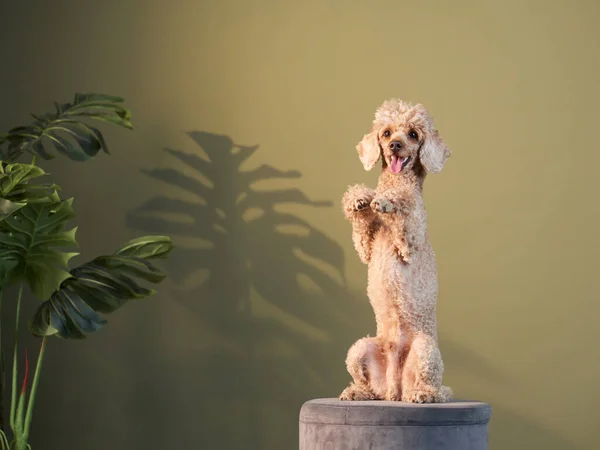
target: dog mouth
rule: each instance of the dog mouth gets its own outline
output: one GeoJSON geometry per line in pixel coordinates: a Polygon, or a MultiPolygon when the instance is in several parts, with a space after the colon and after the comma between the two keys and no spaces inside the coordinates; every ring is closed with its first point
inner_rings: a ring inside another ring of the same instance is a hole
{"type": "Polygon", "coordinates": [[[395,174],[397,174],[401,172],[411,160],[411,156],[407,156],[401,159],[397,155],[393,155],[391,156],[390,167],[390,171],[395,174]]]}

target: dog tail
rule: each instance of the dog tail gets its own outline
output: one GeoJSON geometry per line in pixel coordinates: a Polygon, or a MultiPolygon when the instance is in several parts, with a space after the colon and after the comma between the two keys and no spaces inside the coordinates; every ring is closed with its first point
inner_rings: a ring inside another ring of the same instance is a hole
{"type": "Polygon", "coordinates": [[[439,391],[440,401],[442,403],[450,401],[453,397],[453,392],[451,388],[447,386],[442,386],[439,391]]]}

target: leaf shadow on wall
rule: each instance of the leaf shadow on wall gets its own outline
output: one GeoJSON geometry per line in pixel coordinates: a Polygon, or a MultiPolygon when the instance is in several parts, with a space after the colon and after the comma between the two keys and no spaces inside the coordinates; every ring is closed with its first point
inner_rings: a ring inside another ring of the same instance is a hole
{"type": "MultiPolygon", "coordinates": [[[[172,235],[177,246],[166,266],[172,283],[177,287],[172,293],[173,299],[197,321],[198,330],[191,330],[185,339],[201,341],[185,359],[175,356],[159,360],[137,380],[133,400],[149,423],[162,423],[165,433],[148,434],[147,423],[141,424],[136,441],[140,448],[192,448],[202,442],[206,447],[228,450],[276,450],[297,448],[297,419],[300,405],[310,398],[335,396],[350,382],[343,363],[347,349],[357,338],[357,323],[369,322],[372,312],[366,296],[349,289],[344,278],[344,254],[340,245],[297,215],[283,211],[285,205],[313,208],[332,207],[331,202],[313,201],[296,188],[258,189],[257,184],[276,181],[279,186],[302,176],[298,171],[282,171],[266,164],[249,171],[240,167],[258,150],[257,146],[240,146],[227,136],[200,131],[187,133],[198,147],[194,153],[165,149],[168,156],[179,168],[145,170],[146,175],[182,192],[181,198],[158,195],[127,215],[129,228],[148,233],[172,235]],[[149,403],[161,406],[150,410],[142,405],[149,403]]],[[[449,342],[444,342],[444,357],[460,361],[464,368],[501,383],[501,377],[482,360],[449,342]]],[[[494,420],[506,424],[523,422],[507,411],[497,411],[494,420]]],[[[552,439],[539,438],[539,442],[558,441],[552,434],[531,426],[533,435],[548,434],[552,439]]],[[[148,323],[143,323],[137,333],[156,340],[156,334],[146,330],[148,323]]]]}
{"type": "Polygon", "coordinates": [[[149,176],[184,191],[197,201],[156,196],[128,216],[128,227],[146,232],[172,235],[177,247],[167,264],[171,281],[179,287],[172,295],[196,317],[208,338],[203,349],[186,361],[172,361],[182,378],[188,376],[187,397],[193,401],[194,429],[180,430],[179,437],[198,432],[204,441],[225,449],[265,449],[290,444],[296,436],[297,413],[302,402],[316,395],[338,395],[326,389],[336,385],[343,389],[343,358],[350,342],[354,308],[362,299],[357,296],[350,298],[344,277],[344,255],[341,246],[297,215],[280,211],[279,206],[292,205],[315,208],[332,206],[330,202],[314,201],[296,188],[259,190],[255,185],[267,181],[283,182],[301,177],[298,171],[282,171],[266,165],[245,172],[240,167],[259,147],[238,146],[229,137],[205,132],[190,132],[190,136],[200,148],[196,154],[167,149],[167,153],[183,165],[182,169],[158,169],[146,171],[149,176]]]}

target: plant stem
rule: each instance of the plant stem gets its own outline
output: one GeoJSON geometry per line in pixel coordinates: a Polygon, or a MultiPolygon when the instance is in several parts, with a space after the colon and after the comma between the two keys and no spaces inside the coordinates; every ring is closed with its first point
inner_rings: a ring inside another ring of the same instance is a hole
{"type": "Polygon", "coordinates": [[[15,427],[18,432],[16,435],[17,438],[22,437],[23,429],[24,412],[25,402],[27,395],[27,385],[29,368],[28,359],[27,349],[25,349],[25,368],[21,391],[19,396],[19,400],[17,406],[15,423],[15,427]]]}
{"type": "Polygon", "coordinates": [[[6,435],[3,430],[2,432],[0,429],[0,448],[3,450],[10,450],[10,444],[6,435]]]}
{"type": "Polygon", "coordinates": [[[27,408],[23,430],[23,434],[25,441],[27,441],[31,424],[34,404],[38,385],[40,376],[43,359],[45,353],[46,343],[47,338],[43,336],[42,342],[39,353],[33,380],[29,394],[29,398],[27,408]]]}
{"type": "Polygon", "coordinates": [[[23,283],[19,287],[17,300],[16,313],[15,328],[14,347],[13,362],[12,385],[11,399],[10,420],[10,426],[14,433],[16,433],[15,426],[15,415],[17,403],[16,397],[17,395],[18,360],[17,356],[18,348],[18,337],[19,323],[20,309],[23,290],[23,283]]]}
{"type": "Polygon", "coordinates": [[[3,291],[4,290],[0,289],[0,431],[4,431],[4,402],[5,380],[5,363],[3,350],[2,345],[2,330],[1,323],[2,313],[1,315],[2,301],[3,291]]]}

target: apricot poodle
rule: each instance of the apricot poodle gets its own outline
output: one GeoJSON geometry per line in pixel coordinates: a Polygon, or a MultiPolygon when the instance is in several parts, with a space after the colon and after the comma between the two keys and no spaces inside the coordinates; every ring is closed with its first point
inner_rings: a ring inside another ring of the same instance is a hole
{"type": "Polygon", "coordinates": [[[452,396],[451,389],[442,385],[443,365],[437,338],[436,303],[438,290],[436,260],[428,238],[426,214],[422,193],[426,173],[440,173],[451,152],[441,139],[430,116],[421,104],[412,105],[395,98],[384,102],[376,111],[372,129],[356,147],[365,170],[371,170],[381,158],[382,170],[375,190],[363,185],[350,186],[343,198],[342,203],[346,218],[351,222],[354,245],[362,262],[368,265],[368,295],[375,314],[377,329],[376,336],[361,338],[349,349],[346,361],[347,368],[354,381],[339,395],[341,400],[386,400],[419,403],[447,402],[452,396]]]}

